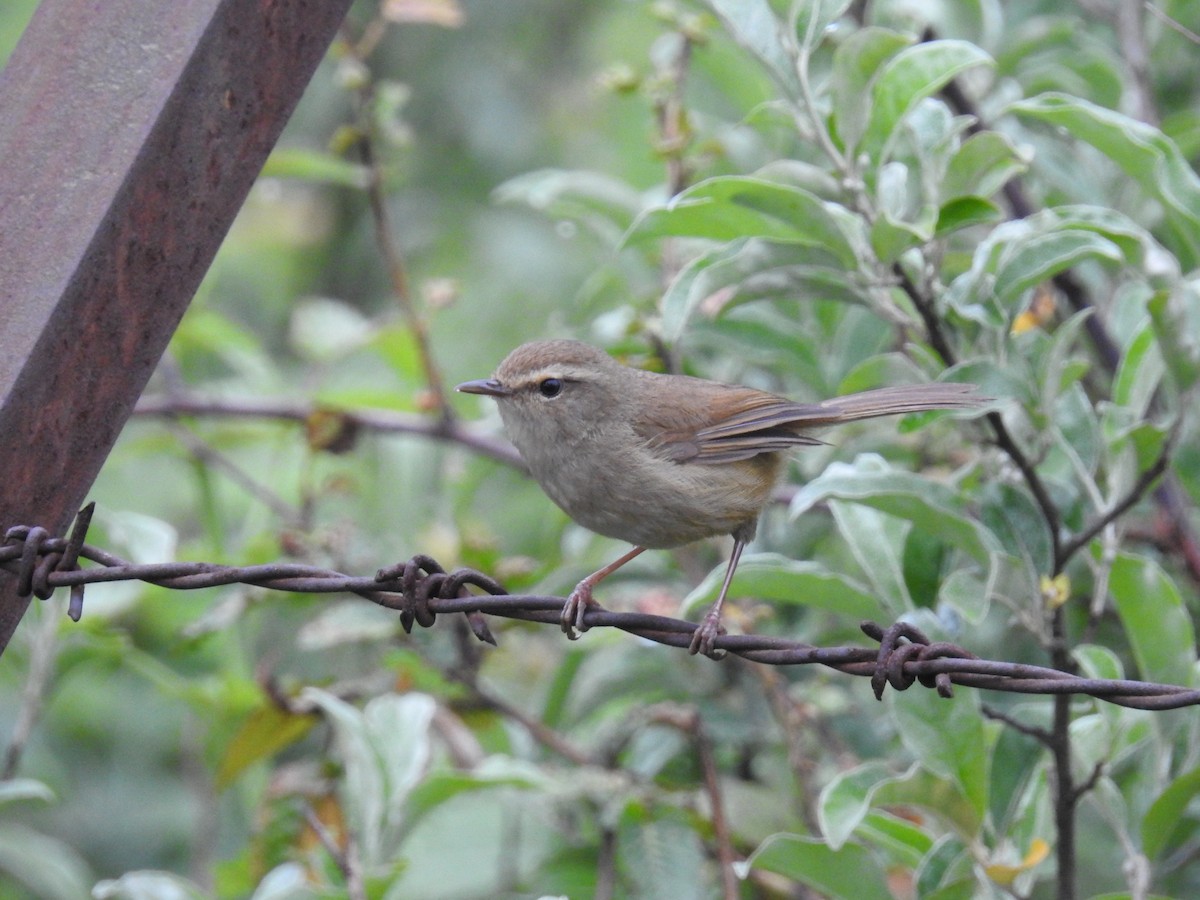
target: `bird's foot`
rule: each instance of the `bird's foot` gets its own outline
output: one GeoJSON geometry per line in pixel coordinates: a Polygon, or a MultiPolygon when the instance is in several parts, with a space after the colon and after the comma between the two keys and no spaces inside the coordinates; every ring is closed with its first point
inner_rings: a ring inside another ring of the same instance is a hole
{"type": "Polygon", "coordinates": [[[592,585],[585,579],[576,586],[565,602],[560,615],[560,627],[564,634],[571,640],[577,640],[580,634],[588,629],[584,620],[588,609],[598,606],[592,595],[592,585]]]}
{"type": "Polygon", "coordinates": [[[719,612],[715,610],[709,610],[695,630],[688,650],[689,654],[695,655],[700,653],[714,660],[722,659],[727,651],[715,648],[715,640],[726,633],[726,629],[721,625],[719,612]]]}

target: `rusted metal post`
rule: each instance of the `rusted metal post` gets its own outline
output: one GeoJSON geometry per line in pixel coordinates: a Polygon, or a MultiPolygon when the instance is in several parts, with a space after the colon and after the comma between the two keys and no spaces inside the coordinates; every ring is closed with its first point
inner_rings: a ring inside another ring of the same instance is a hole
{"type": "MultiPolygon", "coordinates": [[[[36,523],[61,533],[91,485],[276,139],[345,15],[351,0],[172,0],[43,0],[0,77],[0,484],[0,527],[36,523]]],[[[13,595],[13,577],[0,576],[0,653],[7,644],[28,603],[13,595]]]]}

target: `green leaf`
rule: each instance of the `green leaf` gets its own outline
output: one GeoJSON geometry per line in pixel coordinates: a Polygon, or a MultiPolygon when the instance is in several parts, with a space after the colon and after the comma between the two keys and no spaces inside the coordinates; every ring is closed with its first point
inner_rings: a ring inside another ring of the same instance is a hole
{"type": "Polygon", "coordinates": [[[926,855],[916,873],[916,896],[924,900],[974,900],[977,896],[977,882],[972,871],[974,861],[969,849],[957,835],[945,834],[926,855]]]}
{"type": "Polygon", "coordinates": [[[1004,309],[1012,309],[1028,290],[1087,259],[1097,259],[1121,262],[1123,258],[1120,248],[1111,241],[1095,233],[1084,231],[1060,231],[1040,234],[1034,239],[1014,243],[997,270],[995,285],[997,303],[1004,309]]]}
{"type": "Polygon", "coordinates": [[[858,563],[885,607],[889,618],[894,618],[914,607],[904,575],[903,556],[906,539],[912,524],[901,518],[895,518],[869,506],[830,499],[828,505],[840,532],[858,563]]]}
{"type": "MultiPolygon", "coordinates": [[[[886,617],[887,611],[872,593],[846,576],[832,571],[815,561],[797,561],[775,554],[755,554],[742,558],[730,587],[730,598],[751,597],[780,605],[797,605],[826,610],[857,619],[886,617]]],[[[682,606],[684,612],[715,600],[722,582],[725,568],[723,564],[711,572],[698,587],[689,594],[682,606]]]]}
{"type": "Polygon", "coordinates": [[[683,267],[668,287],[662,300],[664,337],[670,342],[677,341],[693,316],[711,306],[722,313],[744,303],[767,299],[807,301],[828,299],[854,303],[866,303],[867,290],[854,283],[854,277],[833,254],[821,247],[756,239],[734,240],[697,257],[683,267]]]}
{"type": "Polygon", "coordinates": [[[906,520],[965,552],[983,567],[991,566],[991,554],[1000,548],[988,531],[963,513],[960,499],[952,488],[907,472],[895,471],[877,454],[862,454],[852,464],[835,463],[797,492],[790,505],[790,516],[796,517],[819,502],[830,499],[840,499],[866,505],[906,520]]]}
{"type": "Polygon", "coordinates": [[[820,792],[817,807],[817,818],[820,829],[831,849],[838,850],[844,845],[866,817],[871,808],[872,795],[881,785],[892,778],[891,768],[883,762],[868,762],[834,776],[820,792]]]}
{"type": "Polygon", "coordinates": [[[342,793],[351,824],[359,841],[364,861],[368,864],[382,863],[393,856],[405,819],[405,801],[423,776],[432,751],[429,731],[436,705],[432,698],[424,694],[384,695],[372,698],[361,711],[328,692],[308,686],[300,693],[299,702],[311,704],[322,712],[333,730],[337,754],[343,764],[342,793]]]}
{"type": "Polygon", "coordinates": [[[1120,659],[1110,648],[1091,644],[1080,644],[1072,651],[1072,655],[1078,662],[1082,671],[1090,678],[1120,680],[1126,678],[1120,659]]]}
{"type": "Polygon", "coordinates": [[[756,869],[775,873],[808,886],[833,900],[856,900],[891,897],[885,873],[872,854],[857,844],[848,844],[835,850],[819,840],[790,834],[776,834],[766,839],[739,868],[744,872],[756,869]]]}
{"type": "Polygon", "coordinates": [[[97,900],[203,900],[207,894],[187,878],[164,871],[143,870],[126,873],[117,879],[105,880],[96,884],[89,895],[97,900]]]}
{"type": "Polygon", "coordinates": [[[995,131],[984,131],[966,139],[951,159],[944,177],[940,184],[940,197],[944,205],[955,199],[968,197],[987,198],[998,192],[1009,179],[1027,170],[1027,164],[1007,137],[995,131]]]}
{"type": "MultiPolygon", "coordinates": [[[[1103,449],[1103,440],[1095,407],[1081,384],[1076,380],[1058,397],[1053,411],[1055,419],[1054,426],[1060,438],[1056,443],[1063,452],[1077,458],[1083,469],[1090,474],[1095,474],[1100,463],[1103,449]]],[[[1082,361],[1077,368],[1068,367],[1067,376],[1081,375],[1082,361]]]]}
{"type": "Polygon", "coordinates": [[[1054,275],[1087,259],[1115,262],[1154,260],[1154,269],[1166,279],[1173,278],[1171,261],[1145,229],[1115,211],[1083,206],[1071,206],[1043,211],[1024,219],[1006,222],[996,227],[975,249],[970,270],[956,277],[945,294],[946,303],[972,318],[978,318],[971,308],[983,304],[996,304],[1009,320],[1026,292],[1054,275]]]}
{"type": "Polygon", "coordinates": [[[997,482],[987,486],[981,496],[982,508],[979,516],[993,536],[999,540],[1010,555],[1024,561],[1032,572],[1041,575],[1049,574],[1053,567],[1053,552],[1051,535],[1039,508],[1027,491],[1011,484],[997,482]]]}
{"type": "Polygon", "coordinates": [[[976,225],[993,223],[1004,217],[999,208],[988,200],[975,196],[963,196],[954,199],[943,205],[939,211],[935,232],[935,237],[942,238],[958,230],[976,225]]]}
{"type": "Polygon", "coordinates": [[[312,884],[304,866],[296,862],[285,862],[277,866],[264,876],[251,896],[249,900],[311,900],[314,893],[312,884]]]}
{"type": "Polygon", "coordinates": [[[335,361],[368,344],[375,335],[375,325],[355,307],[347,303],[330,298],[307,298],[294,305],[289,324],[289,340],[299,355],[310,361],[327,363],[335,361]]]}
{"type": "MultiPolygon", "coordinates": [[[[93,878],[85,862],[72,847],[57,838],[48,836],[17,822],[0,820],[0,874],[14,896],[28,896],[46,900],[77,900],[82,897],[127,896],[136,895],[102,894],[98,884],[94,892],[89,890],[93,878]],[[27,892],[17,892],[15,882],[24,887],[27,892]]],[[[191,896],[200,897],[199,891],[191,896]]]]}
{"type": "Polygon", "coordinates": [[[0,805],[27,800],[37,800],[48,803],[54,802],[55,794],[47,785],[40,781],[29,778],[13,778],[6,780],[0,781],[0,805]]]}
{"type": "Polygon", "coordinates": [[[250,713],[226,746],[215,776],[215,786],[218,791],[224,790],[244,771],[256,762],[270,757],[304,737],[318,721],[317,716],[292,714],[279,709],[275,703],[266,703],[250,713]]]}
{"type": "Polygon", "coordinates": [[[557,666],[547,688],[541,718],[542,722],[548,727],[556,729],[562,728],[572,688],[576,677],[587,658],[584,652],[577,650],[566,651],[557,666]]]}
{"type": "Polygon", "coordinates": [[[797,0],[790,4],[790,18],[788,24],[791,32],[800,41],[800,46],[811,52],[824,40],[827,31],[832,30],[835,24],[845,13],[853,0],[797,0]]]}
{"type": "Polygon", "coordinates": [[[1129,342],[1121,361],[1113,387],[1113,401],[1129,408],[1137,417],[1144,417],[1149,409],[1149,405],[1166,371],[1166,367],[1158,347],[1153,321],[1149,319],[1143,321],[1129,342]]]}
{"type": "Polygon", "coordinates": [[[648,820],[626,814],[618,831],[618,858],[624,877],[631,882],[631,895],[638,897],[700,898],[707,895],[708,882],[704,876],[706,853],[697,831],[677,817],[669,815],[648,820]]]}
{"type": "MultiPolygon", "coordinates": [[[[977,834],[983,822],[975,804],[968,799],[956,779],[939,776],[923,765],[917,765],[901,776],[880,785],[874,794],[873,802],[877,807],[890,808],[910,806],[936,816],[940,821],[948,823],[961,835],[972,839],[977,834]]],[[[928,689],[921,687],[919,692],[931,696],[934,701],[944,702],[928,689]]],[[[915,686],[904,693],[902,700],[913,694],[919,688],[915,686]]]]}
{"type": "Polygon", "coordinates": [[[469,772],[461,771],[442,771],[433,774],[414,787],[408,798],[406,827],[411,828],[423,817],[438,807],[461,794],[500,787],[548,790],[550,786],[544,774],[531,763],[507,757],[490,757],[469,772]]]}
{"type": "Polygon", "coordinates": [[[363,190],[369,185],[370,175],[366,167],[326,152],[300,148],[278,148],[271,152],[261,172],[261,177],[272,177],[298,180],[313,183],[326,183],[363,190]]]}
{"type": "Polygon", "coordinates": [[[836,117],[835,125],[843,147],[855,147],[866,127],[871,107],[862,100],[867,95],[868,87],[879,66],[912,43],[912,37],[884,28],[868,26],[851,33],[835,50],[832,75],[833,107],[836,117]]]}
{"type": "Polygon", "coordinates": [[[1054,330],[1040,368],[1039,380],[1043,388],[1042,405],[1048,409],[1060,395],[1072,387],[1079,380],[1072,365],[1072,353],[1078,350],[1078,342],[1080,334],[1094,311],[1089,307],[1074,314],[1054,330]]]}
{"type": "Polygon", "coordinates": [[[872,86],[869,119],[859,146],[851,149],[854,156],[864,152],[878,163],[884,160],[901,121],[920,101],[934,94],[953,78],[970,68],[991,64],[991,59],[983,50],[968,42],[956,40],[943,40],[922,43],[896,53],[881,69],[872,86]]]}
{"type": "Polygon", "coordinates": [[[895,261],[908,250],[922,245],[932,237],[932,232],[885,214],[876,219],[871,228],[870,238],[873,251],[881,263],[889,264],[895,261]]]}
{"type": "Polygon", "coordinates": [[[887,384],[917,381],[923,376],[920,367],[907,355],[897,352],[885,352],[865,358],[846,373],[836,385],[836,393],[841,394],[849,394],[878,387],[887,384]]]}
{"type": "MultiPolygon", "coordinates": [[[[983,622],[990,606],[991,594],[988,581],[968,569],[957,569],[946,576],[937,591],[937,603],[948,605],[964,617],[969,623],[977,625],[983,622]]],[[[997,567],[998,572],[1005,571],[1007,567],[997,567]]],[[[933,605],[923,601],[920,605],[933,605]]],[[[994,574],[990,580],[998,580],[994,574]]]]}
{"type": "Polygon", "coordinates": [[[1153,860],[1169,848],[1178,845],[1177,834],[1181,829],[1187,808],[1200,792],[1200,768],[1195,768],[1174,779],[1171,783],[1154,801],[1143,817],[1141,825],[1142,848],[1147,857],[1153,860]]]}
{"type": "Polygon", "coordinates": [[[541,169],[509,179],[494,189],[493,198],[497,203],[522,203],[550,217],[578,222],[588,228],[610,245],[616,245],[644,205],[642,195],[625,182],[604,173],[586,171],[554,169],[541,169]]]}
{"type": "Polygon", "coordinates": [[[695,237],[724,242],[749,237],[760,237],[782,242],[793,242],[827,250],[843,267],[856,267],[856,256],[852,246],[825,201],[805,190],[748,176],[719,176],[698,183],[664,205],[647,211],[637,219],[626,236],[626,243],[662,237],[695,237]]]}
{"type": "MultiPolygon", "coordinates": [[[[792,50],[784,43],[784,29],[768,0],[707,0],[708,4],[723,22],[727,30],[735,40],[759,60],[787,98],[796,98],[801,94],[795,59],[792,50]]],[[[815,6],[836,4],[822,4],[818,1],[815,6]]]]}
{"type": "Polygon", "coordinates": [[[1128,554],[1119,554],[1111,569],[1109,588],[1118,613],[1130,642],[1140,677],[1146,680],[1188,686],[1192,684],[1196,655],[1192,624],[1177,588],[1168,574],[1152,560],[1128,554]]]}
{"type": "Polygon", "coordinates": [[[1009,109],[1017,115],[1044,121],[1066,130],[1076,138],[1090,144],[1114,162],[1150,196],[1162,204],[1178,238],[1182,241],[1188,252],[1185,268],[1191,268],[1200,263],[1200,180],[1174,142],[1153,126],[1079,98],[1059,93],[1047,93],[1011,105],[1009,109]]]}
{"type": "Polygon", "coordinates": [[[1180,390],[1191,388],[1200,380],[1200,346],[1197,308],[1200,304],[1195,289],[1188,285],[1181,285],[1170,291],[1159,291],[1146,303],[1165,363],[1180,390]]]}
{"type": "Polygon", "coordinates": [[[860,838],[886,852],[891,863],[909,869],[914,869],[920,865],[924,857],[933,846],[934,841],[929,832],[903,815],[897,815],[885,810],[874,810],[868,813],[859,829],[860,838]]]}
{"type": "Polygon", "coordinates": [[[902,742],[923,767],[939,777],[951,780],[969,803],[975,817],[982,821],[988,802],[989,750],[990,744],[979,708],[978,692],[958,689],[951,699],[941,698],[935,691],[915,686],[906,692],[889,691],[884,698],[897,726],[902,742]]]}

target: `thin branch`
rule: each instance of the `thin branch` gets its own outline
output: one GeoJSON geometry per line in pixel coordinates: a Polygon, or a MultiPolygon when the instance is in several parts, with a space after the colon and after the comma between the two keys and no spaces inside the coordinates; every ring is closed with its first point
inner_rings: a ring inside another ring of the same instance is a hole
{"type": "Polygon", "coordinates": [[[541,721],[525,713],[502,698],[487,691],[475,684],[462,679],[454,678],[469,689],[474,699],[483,705],[517,722],[538,742],[577,766],[581,767],[598,765],[597,760],[541,721]]]}
{"type": "Polygon", "coordinates": [[[984,715],[989,718],[1001,722],[1012,729],[1037,741],[1047,747],[1052,746],[1053,735],[1048,731],[1040,727],[1027,725],[1001,711],[997,708],[984,703],[981,708],[984,715]]]}
{"type": "Polygon", "coordinates": [[[321,414],[340,416],[346,425],[373,432],[409,434],[464,446],[493,460],[524,471],[525,467],[517,451],[507,442],[490,436],[479,430],[455,421],[431,420],[428,416],[381,410],[350,410],[316,403],[285,400],[230,399],[205,397],[143,396],[134,409],[134,416],[171,418],[178,416],[255,418],[282,420],[304,425],[321,414]]]}
{"type": "MultiPolygon", "coordinates": [[[[1072,761],[1071,716],[1071,697],[1064,695],[1054,699],[1051,738],[1049,745],[1055,779],[1054,802],[1054,814],[1057,837],[1056,847],[1057,867],[1057,889],[1056,900],[1073,900],[1076,896],[1076,826],[1078,799],[1073,779],[1072,761]]],[[[1053,663],[1060,669],[1074,669],[1074,663],[1067,645],[1063,610],[1061,606],[1054,610],[1051,618],[1052,646],[1051,655],[1053,663]]]]}
{"type": "Polygon", "coordinates": [[[658,143],[660,153],[665,157],[667,173],[667,196],[673,197],[683,191],[688,185],[691,174],[684,155],[691,138],[684,99],[684,92],[692,55],[693,41],[688,34],[681,32],[677,35],[680,43],[678,51],[671,60],[666,76],[670,83],[670,90],[654,104],[659,132],[658,143]]]}
{"type": "Polygon", "coordinates": [[[1122,55],[1129,69],[1134,93],[1135,117],[1154,126],[1160,122],[1160,115],[1155,102],[1150,73],[1150,52],[1147,46],[1141,8],[1139,4],[1125,0],[1117,0],[1114,18],[1114,28],[1122,55]]]}
{"type": "Polygon", "coordinates": [[[4,753],[3,766],[0,770],[0,781],[8,781],[16,776],[25,749],[42,711],[48,684],[51,678],[58,653],[58,617],[43,609],[43,616],[31,635],[28,669],[10,739],[4,753]]]}
{"type": "Polygon", "coordinates": [[[347,832],[346,839],[347,845],[345,849],[340,848],[335,837],[316,814],[309,803],[305,802],[303,806],[303,813],[306,823],[313,832],[319,842],[329,855],[346,881],[346,890],[351,900],[366,900],[366,893],[361,871],[357,865],[357,856],[354,843],[347,832]]]}
{"type": "MultiPolygon", "coordinates": [[[[1033,463],[1015,441],[999,413],[992,410],[985,417],[993,433],[995,443],[1012,461],[1020,471],[1044,518],[1051,537],[1056,574],[1060,569],[1061,551],[1061,516],[1033,463]]],[[[957,358],[944,333],[941,322],[937,317],[930,302],[924,297],[902,267],[898,264],[893,268],[901,288],[909,298],[923,321],[930,344],[946,366],[952,366],[957,362],[957,358]]]]}
{"type": "Polygon", "coordinates": [[[723,892],[725,900],[738,900],[740,893],[739,883],[733,868],[736,859],[719,779],[719,774],[713,754],[711,742],[703,726],[702,720],[698,713],[693,712],[690,730],[696,745],[705,787],[711,807],[713,828],[723,892]]]}
{"type": "MultiPolygon", "coordinates": [[[[440,419],[447,424],[453,422],[455,416],[442,374],[433,357],[427,324],[416,305],[391,218],[388,212],[385,191],[385,172],[376,152],[377,128],[372,108],[375,97],[374,82],[365,77],[357,90],[359,126],[358,145],[360,158],[368,173],[367,192],[378,247],[388,275],[393,295],[399,305],[414,339],[427,386],[437,407],[440,419]]],[[[366,56],[357,55],[361,50],[367,52],[374,47],[374,42],[361,44],[346,39],[346,48],[362,66],[364,71],[368,71],[366,56]]]]}
{"type": "Polygon", "coordinates": [[[681,707],[670,703],[662,703],[647,710],[642,724],[659,723],[667,725],[683,733],[695,744],[705,789],[709,799],[719,869],[721,873],[723,896],[726,900],[737,900],[740,895],[738,880],[733,868],[736,858],[719,779],[719,773],[712,751],[712,744],[703,725],[703,721],[698,711],[693,707],[681,707]]]}
{"type": "Polygon", "coordinates": [[[595,900],[610,900],[615,896],[617,879],[616,853],[617,849],[617,835],[615,830],[602,822],[599,848],[596,863],[596,883],[594,895],[595,900]]]}
{"type": "Polygon", "coordinates": [[[1145,9],[1173,30],[1185,37],[1188,40],[1196,44],[1200,44],[1200,35],[1191,30],[1156,6],[1151,0],[1146,0],[1143,4],[1145,9]]]}
{"type": "Polygon", "coordinates": [[[845,750],[838,735],[832,733],[817,717],[805,711],[788,693],[786,680],[772,668],[764,666],[753,666],[751,671],[758,677],[773,715],[784,735],[789,765],[799,790],[794,792],[798,799],[800,813],[812,833],[818,833],[820,827],[814,806],[819,793],[819,786],[815,780],[818,758],[810,751],[814,745],[835,757],[845,750]]]}
{"type": "Polygon", "coordinates": [[[1064,544],[1061,549],[1059,572],[1078,551],[1087,546],[1105,527],[1114,522],[1137,503],[1149,492],[1151,487],[1168,469],[1175,438],[1179,430],[1178,419],[1152,465],[1142,472],[1125,496],[1064,544]]]}
{"type": "Polygon", "coordinates": [[[1104,763],[1101,761],[1095,764],[1087,779],[1075,787],[1074,798],[1077,803],[1080,800],[1088,793],[1094,789],[1104,771],[1104,763]]]}
{"type": "Polygon", "coordinates": [[[216,469],[223,471],[229,479],[272,511],[282,520],[293,526],[298,526],[303,518],[301,511],[251,476],[231,459],[193,433],[178,420],[170,420],[167,425],[176,438],[182,443],[193,458],[216,469]]]}

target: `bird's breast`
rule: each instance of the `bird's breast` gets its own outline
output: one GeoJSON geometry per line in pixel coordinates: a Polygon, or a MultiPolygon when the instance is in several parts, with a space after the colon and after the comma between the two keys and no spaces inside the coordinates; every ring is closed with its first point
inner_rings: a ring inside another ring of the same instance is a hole
{"type": "Polygon", "coordinates": [[[768,453],[740,462],[711,465],[675,462],[664,458],[641,443],[624,453],[609,447],[598,453],[586,446],[577,446],[565,453],[532,452],[525,459],[543,489],[573,520],[596,533],[651,548],[674,547],[714,535],[724,535],[753,524],[769,499],[783,464],[779,454],[768,453]]]}

